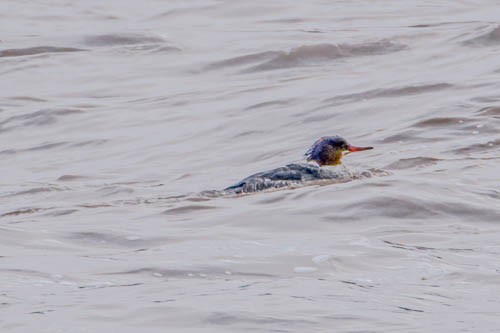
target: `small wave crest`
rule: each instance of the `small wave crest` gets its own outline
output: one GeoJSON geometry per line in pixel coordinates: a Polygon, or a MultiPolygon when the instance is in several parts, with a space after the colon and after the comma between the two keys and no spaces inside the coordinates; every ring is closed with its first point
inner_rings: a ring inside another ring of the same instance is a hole
{"type": "Polygon", "coordinates": [[[144,44],[159,43],[163,43],[166,41],[162,38],[157,36],[148,35],[144,34],[134,34],[116,33],[111,34],[106,34],[90,36],[84,38],[84,44],[90,46],[112,46],[131,45],[144,44]]]}
{"type": "Polygon", "coordinates": [[[19,127],[34,126],[40,126],[52,124],[56,122],[59,117],[70,115],[81,114],[85,112],[81,109],[71,108],[52,108],[50,109],[44,109],[24,114],[12,116],[0,122],[0,132],[14,129],[19,127]]]}
{"type": "Polygon", "coordinates": [[[50,53],[61,53],[74,52],[87,51],[84,49],[75,48],[69,47],[65,47],[43,46],[34,47],[17,49],[7,49],[0,51],[0,57],[15,57],[33,55],[43,54],[50,53]]]}
{"type": "Polygon", "coordinates": [[[500,26],[497,26],[490,31],[478,37],[472,38],[465,42],[466,45],[481,46],[485,46],[496,45],[500,44],[500,26]]]}
{"type": "Polygon", "coordinates": [[[335,106],[361,100],[388,97],[398,97],[422,94],[435,92],[451,88],[454,86],[448,83],[443,82],[441,83],[435,83],[398,87],[392,88],[368,90],[363,92],[343,95],[341,95],[326,99],[323,102],[329,103],[328,106],[335,106]]]}
{"type": "Polygon", "coordinates": [[[493,118],[500,119],[500,107],[488,107],[480,109],[476,113],[477,115],[482,116],[489,117],[493,118]]]}
{"type": "Polygon", "coordinates": [[[393,169],[408,169],[415,168],[424,167],[437,164],[441,160],[437,158],[427,157],[417,157],[413,158],[410,158],[400,159],[386,166],[386,168],[390,170],[393,169]]]}
{"type": "Polygon", "coordinates": [[[462,147],[453,150],[451,151],[459,155],[468,155],[474,153],[480,153],[497,151],[499,149],[500,145],[500,139],[495,139],[497,140],[490,140],[483,142],[479,143],[475,143],[462,147]]]}
{"type": "Polygon", "coordinates": [[[484,208],[470,203],[450,201],[445,201],[437,202],[433,200],[422,199],[411,196],[401,195],[397,196],[383,195],[366,199],[346,207],[345,211],[351,210],[357,212],[354,214],[361,218],[364,216],[378,216],[386,218],[409,219],[421,219],[441,217],[449,217],[454,219],[458,216],[469,216],[475,220],[492,221],[498,221],[499,214],[497,210],[484,208]]]}
{"type": "Polygon", "coordinates": [[[294,48],[288,52],[282,51],[273,51],[263,52],[237,57],[214,63],[207,66],[206,69],[215,69],[234,66],[253,64],[261,62],[245,70],[245,72],[251,72],[273,70],[294,67],[313,65],[318,64],[337,59],[360,56],[377,55],[395,52],[405,49],[406,45],[386,40],[357,44],[327,44],[305,45],[294,48]]]}

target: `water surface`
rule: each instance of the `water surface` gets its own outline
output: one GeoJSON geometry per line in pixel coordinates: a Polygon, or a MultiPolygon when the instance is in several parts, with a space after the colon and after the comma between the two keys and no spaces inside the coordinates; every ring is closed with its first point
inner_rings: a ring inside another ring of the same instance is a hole
{"type": "Polygon", "coordinates": [[[0,299],[2,332],[107,332],[119,329],[123,332],[232,332],[245,331],[306,332],[453,332],[466,331],[499,332],[500,252],[500,148],[500,6],[497,1],[308,1],[302,2],[270,1],[37,1],[3,1],[0,5],[0,171],[0,299]],[[304,151],[320,136],[340,134],[357,146],[375,146],[374,150],[348,156],[344,164],[354,173],[383,169],[385,174],[336,184],[323,184],[243,196],[206,197],[199,192],[222,189],[252,174],[302,160],[304,151]]]}

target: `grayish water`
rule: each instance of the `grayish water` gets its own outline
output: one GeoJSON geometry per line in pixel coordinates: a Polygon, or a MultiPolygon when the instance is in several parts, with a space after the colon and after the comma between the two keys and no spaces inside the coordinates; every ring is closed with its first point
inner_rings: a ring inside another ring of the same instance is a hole
{"type": "Polygon", "coordinates": [[[498,1],[173,1],[4,1],[0,2],[0,307],[2,332],[157,332],[226,332],[249,331],[302,332],[499,332],[500,318],[500,149],[500,5],[498,1]],[[242,196],[202,197],[198,192],[224,188],[251,174],[301,160],[303,152],[320,136],[340,134],[356,145],[373,145],[376,149],[344,158],[350,171],[383,170],[382,174],[338,184],[318,185],[242,196]]]}

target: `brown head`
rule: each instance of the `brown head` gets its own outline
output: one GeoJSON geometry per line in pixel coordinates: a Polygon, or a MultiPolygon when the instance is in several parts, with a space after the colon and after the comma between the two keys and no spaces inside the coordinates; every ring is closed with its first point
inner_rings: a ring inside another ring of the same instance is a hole
{"type": "Polygon", "coordinates": [[[320,166],[325,165],[337,165],[341,164],[341,158],[347,153],[360,151],[373,149],[373,147],[360,147],[354,146],[349,144],[346,140],[339,136],[326,136],[328,137],[323,137],[316,141],[306,154],[308,161],[313,161],[317,162],[320,166]]]}

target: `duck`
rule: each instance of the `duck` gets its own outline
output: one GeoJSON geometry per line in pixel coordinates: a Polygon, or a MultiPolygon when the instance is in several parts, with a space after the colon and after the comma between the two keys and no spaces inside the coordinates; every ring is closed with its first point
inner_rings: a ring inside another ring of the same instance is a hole
{"type": "Polygon", "coordinates": [[[348,154],[373,149],[373,147],[361,147],[352,145],[346,140],[339,135],[321,137],[306,151],[305,156],[307,163],[294,163],[274,169],[254,174],[223,190],[227,193],[241,194],[280,188],[290,187],[322,180],[341,180],[349,177],[348,173],[345,169],[333,168],[329,168],[329,166],[338,166],[342,164],[342,158],[348,154]]]}

